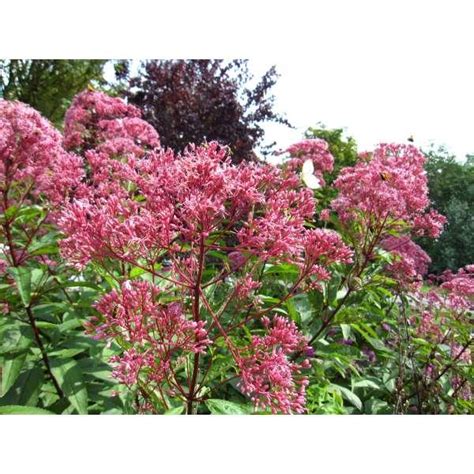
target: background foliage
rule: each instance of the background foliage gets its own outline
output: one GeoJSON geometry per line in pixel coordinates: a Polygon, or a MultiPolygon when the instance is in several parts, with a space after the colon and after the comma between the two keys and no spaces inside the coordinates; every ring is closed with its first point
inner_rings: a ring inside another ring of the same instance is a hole
{"type": "Polygon", "coordinates": [[[425,153],[427,158],[426,167],[429,185],[429,194],[435,208],[447,217],[448,221],[444,233],[435,241],[422,240],[422,245],[430,256],[432,260],[431,271],[439,273],[447,269],[455,270],[474,261],[474,156],[467,156],[465,160],[461,161],[441,147],[437,148],[433,147],[425,153]]]}
{"type": "MultiPolygon", "coordinates": [[[[215,140],[231,148],[234,162],[256,159],[254,151],[262,142],[264,135],[263,122],[273,122],[289,125],[288,121],[282,116],[274,111],[274,98],[271,94],[271,89],[276,83],[278,76],[274,67],[268,70],[258,82],[253,81],[246,60],[225,61],[221,60],[172,60],[166,61],[152,60],[142,64],[138,75],[130,77],[127,63],[120,63],[116,66],[118,78],[123,82],[119,89],[129,102],[139,107],[143,113],[143,118],[159,132],[162,145],[181,152],[187,144],[215,140]]],[[[269,152],[274,143],[263,147],[263,152],[269,152]]]]}
{"type": "Polygon", "coordinates": [[[107,62],[106,60],[15,60],[0,60],[0,97],[10,100],[18,100],[28,104],[40,112],[57,126],[61,126],[65,113],[74,95],[81,91],[91,84],[98,86],[105,85],[104,72],[104,67],[107,62]]]}

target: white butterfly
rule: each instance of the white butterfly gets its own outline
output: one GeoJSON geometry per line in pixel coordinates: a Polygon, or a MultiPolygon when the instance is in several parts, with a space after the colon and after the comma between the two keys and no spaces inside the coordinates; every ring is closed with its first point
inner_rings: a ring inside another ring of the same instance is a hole
{"type": "Polygon", "coordinates": [[[321,186],[320,180],[314,174],[314,165],[312,160],[309,159],[304,162],[302,167],[301,178],[308,188],[315,190],[320,188],[321,186]]]}

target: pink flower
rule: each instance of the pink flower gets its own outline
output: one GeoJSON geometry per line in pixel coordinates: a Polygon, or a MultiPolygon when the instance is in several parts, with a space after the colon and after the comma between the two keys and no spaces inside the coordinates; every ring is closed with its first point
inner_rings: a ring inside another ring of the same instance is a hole
{"type": "Polygon", "coordinates": [[[472,309],[474,296],[474,274],[461,269],[458,273],[445,272],[443,276],[444,281],[441,285],[442,289],[447,291],[448,294],[447,299],[447,304],[453,309],[463,311],[472,309]]]}
{"type": "Polygon", "coordinates": [[[267,317],[262,320],[268,332],[264,337],[254,336],[251,343],[248,354],[240,357],[237,361],[241,374],[241,380],[240,385],[244,393],[250,396],[256,407],[262,409],[269,409],[274,413],[303,413],[305,409],[305,389],[309,382],[301,373],[302,369],[310,367],[307,358],[300,363],[291,360],[291,355],[299,353],[304,354],[309,351],[307,342],[294,323],[280,316],[275,316],[272,323],[267,317]]]}
{"type": "Polygon", "coordinates": [[[210,343],[204,321],[194,321],[186,318],[180,303],[161,304],[157,301],[160,293],[160,289],[145,281],[125,281],[119,290],[115,290],[105,295],[95,306],[102,316],[89,322],[89,331],[95,334],[95,338],[106,339],[122,338],[131,348],[120,355],[112,358],[111,362],[117,364],[113,373],[122,383],[135,384],[141,368],[146,368],[144,375],[148,381],[161,382],[169,376],[170,367],[181,352],[203,353],[210,343]]]}
{"type": "Polygon", "coordinates": [[[140,112],[136,107],[126,104],[123,100],[111,97],[101,92],[89,91],[87,90],[75,96],[71,106],[68,110],[65,117],[64,142],[66,149],[82,149],[95,148],[100,141],[100,133],[106,130],[110,121],[114,122],[118,119],[140,117],[140,112]]]}
{"type": "Polygon", "coordinates": [[[391,236],[386,238],[381,242],[381,246],[386,250],[390,251],[395,257],[394,261],[388,268],[392,275],[403,284],[411,284],[421,280],[422,276],[426,274],[431,260],[427,254],[418,245],[413,242],[409,236],[395,237],[391,236]]]}
{"type": "Polygon", "coordinates": [[[320,220],[327,222],[330,220],[330,210],[328,209],[323,209],[320,213],[320,220]]]}
{"type": "Polygon", "coordinates": [[[380,144],[371,155],[367,155],[354,166],[343,169],[334,184],[339,191],[338,197],[332,202],[331,206],[339,215],[343,222],[359,221],[366,226],[380,226],[382,222],[386,233],[388,229],[397,230],[403,229],[402,220],[414,228],[415,232],[426,234],[432,236],[438,236],[445,221],[444,217],[433,211],[425,212],[430,203],[428,197],[427,178],[424,169],[425,157],[418,149],[411,145],[380,144]]]}
{"type": "Polygon", "coordinates": [[[327,142],[321,139],[307,139],[292,145],[286,150],[292,158],[289,162],[289,167],[294,170],[299,168],[302,166],[303,162],[309,159],[313,162],[316,173],[322,175],[323,172],[330,172],[333,170],[334,162],[334,158],[330,152],[327,142]]]}
{"type": "Polygon", "coordinates": [[[437,238],[442,233],[444,225],[447,221],[446,217],[440,214],[434,210],[430,210],[429,212],[423,215],[415,217],[413,222],[415,235],[419,236],[423,236],[425,235],[431,238],[437,238]]]}
{"type": "Polygon", "coordinates": [[[247,259],[246,258],[241,252],[237,251],[232,251],[228,256],[231,268],[232,271],[236,271],[240,269],[245,263],[247,259]]]}
{"type": "Polygon", "coordinates": [[[254,281],[250,275],[246,275],[246,276],[238,280],[236,284],[236,297],[242,300],[248,298],[252,292],[260,287],[261,283],[257,281],[254,281]]]}
{"type": "Polygon", "coordinates": [[[440,327],[435,321],[433,316],[431,312],[427,311],[423,311],[421,315],[421,319],[417,331],[419,335],[435,341],[441,341],[442,337],[442,332],[440,327]]]}
{"type": "Polygon", "coordinates": [[[338,262],[347,264],[352,262],[353,251],[349,247],[345,245],[340,235],[336,231],[325,229],[313,229],[306,231],[304,238],[304,248],[306,257],[310,262],[328,265],[338,262]]]}
{"type": "MultiPolygon", "coordinates": [[[[10,205],[14,204],[16,199],[23,199],[32,197],[45,196],[54,207],[62,203],[71,195],[83,177],[82,160],[78,157],[68,153],[62,148],[62,138],[59,132],[35,110],[28,106],[19,102],[0,100],[0,189],[7,193],[10,205]]],[[[0,212],[4,211],[3,207],[4,200],[0,199],[0,212]]]]}

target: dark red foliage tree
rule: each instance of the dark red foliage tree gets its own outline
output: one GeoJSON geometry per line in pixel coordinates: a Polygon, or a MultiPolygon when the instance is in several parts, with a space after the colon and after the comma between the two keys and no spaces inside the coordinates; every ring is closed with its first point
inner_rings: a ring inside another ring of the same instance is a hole
{"type": "MultiPolygon", "coordinates": [[[[163,146],[170,147],[176,151],[182,151],[188,143],[199,143],[215,140],[230,147],[233,161],[237,163],[246,160],[256,160],[255,147],[262,144],[264,132],[262,122],[274,122],[291,126],[285,118],[274,111],[274,97],[269,93],[277,80],[278,76],[274,67],[270,68],[255,86],[248,85],[252,77],[248,70],[247,60],[226,61],[222,60],[151,60],[142,64],[138,76],[129,78],[127,62],[119,62],[116,66],[117,77],[121,82],[121,91],[127,98],[129,102],[139,107],[143,113],[143,118],[156,128],[160,135],[160,140],[163,146]]],[[[261,148],[263,154],[268,153],[274,145],[274,143],[261,148]]]]}

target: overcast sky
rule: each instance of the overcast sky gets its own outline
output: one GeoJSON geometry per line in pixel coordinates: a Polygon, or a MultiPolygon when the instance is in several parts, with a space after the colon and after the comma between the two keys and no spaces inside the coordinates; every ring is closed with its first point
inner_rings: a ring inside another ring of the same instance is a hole
{"type": "MultiPolygon", "coordinates": [[[[268,142],[275,140],[281,148],[300,138],[307,127],[322,122],[331,127],[344,127],[358,142],[361,149],[368,149],[382,141],[405,141],[412,134],[417,145],[425,147],[432,141],[445,145],[461,159],[467,153],[474,153],[474,65],[473,58],[474,36],[474,2],[470,0],[325,0],[294,0],[290,2],[242,0],[224,10],[223,3],[209,0],[169,2],[156,3],[135,0],[136,8],[125,8],[123,0],[115,0],[112,10],[105,1],[83,0],[84,7],[73,12],[75,21],[57,21],[52,14],[47,16],[53,27],[36,19],[46,8],[42,2],[32,2],[28,16],[4,15],[10,18],[22,17],[22,31],[32,32],[28,35],[20,34],[17,23],[12,21],[2,23],[4,57],[127,58],[250,58],[254,74],[261,74],[274,63],[282,76],[274,90],[277,110],[285,114],[297,128],[291,131],[279,126],[266,126],[268,142]],[[105,23],[99,14],[90,15],[91,11],[105,15],[109,19],[105,23]]],[[[21,3],[7,2],[8,9],[21,3]]]]}
{"type": "MultiPolygon", "coordinates": [[[[466,45],[455,44],[452,36],[447,36],[445,47],[464,48],[469,65],[452,64],[448,55],[421,54],[407,45],[402,53],[406,58],[402,66],[391,68],[389,61],[374,57],[361,62],[351,61],[349,53],[339,55],[335,58],[323,52],[318,53],[319,68],[300,60],[280,60],[274,61],[281,76],[274,89],[277,110],[286,113],[289,120],[297,129],[292,131],[281,125],[266,125],[266,138],[270,141],[275,140],[282,148],[299,139],[307,128],[321,121],[329,127],[346,128],[348,134],[356,138],[360,149],[370,149],[377,143],[386,141],[405,142],[409,136],[413,136],[416,145],[426,147],[432,142],[446,145],[460,160],[468,153],[474,153],[474,79],[471,68],[473,43],[466,45]]],[[[272,63],[255,59],[252,69],[260,73],[272,63]]]]}
{"type": "MultiPolygon", "coordinates": [[[[335,2],[323,10],[311,12],[314,23],[314,42],[302,44],[301,53],[279,58],[274,54],[273,60],[256,59],[252,62],[254,71],[261,73],[271,64],[275,63],[281,76],[275,90],[277,110],[284,112],[297,129],[291,132],[280,126],[267,126],[268,139],[277,141],[282,147],[299,138],[307,127],[320,121],[331,127],[344,127],[358,142],[361,149],[368,149],[383,141],[405,141],[412,134],[417,145],[425,147],[431,142],[445,145],[461,159],[468,153],[474,153],[474,27],[473,2],[423,2],[417,0],[404,5],[399,2],[362,3],[345,4],[343,9],[335,2]]],[[[293,28],[291,32],[308,27],[307,23],[293,28]]]]}
{"type": "MultiPolygon", "coordinates": [[[[273,91],[276,97],[276,110],[285,114],[296,129],[290,130],[283,126],[270,124],[265,127],[267,142],[275,141],[282,148],[301,138],[307,128],[320,122],[330,127],[346,128],[348,134],[356,139],[361,150],[371,148],[380,142],[404,142],[412,135],[417,146],[426,147],[432,142],[446,146],[462,160],[466,153],[474,153],[474,28],[473,1],[367,1],[342,2],[338,0],[317,3],[293,1],[293,9],[280,10],[277,3],[269,10],[258,2],[253,3],[252,16],[238,10],[229,22],[223,24],[210,20],[211,29],[206,28],[190,42],[185,41],[176,48],[175,41],[141,42],[135,57],[203,57],[250,58],[250,70],[257,76],[263,74],[273,63],[281,76],[273,91]],[[245,24],[245,28],[233,31],[232,26],[245,24]],[[202,51],[201,40],[210,45],[202,51]],[[245,35],[246,31],[253,32],[254,36],[245,35]]],[[[190,13],[189,24],[183,24],[183,29],[194,23],[190,13]]]]}

